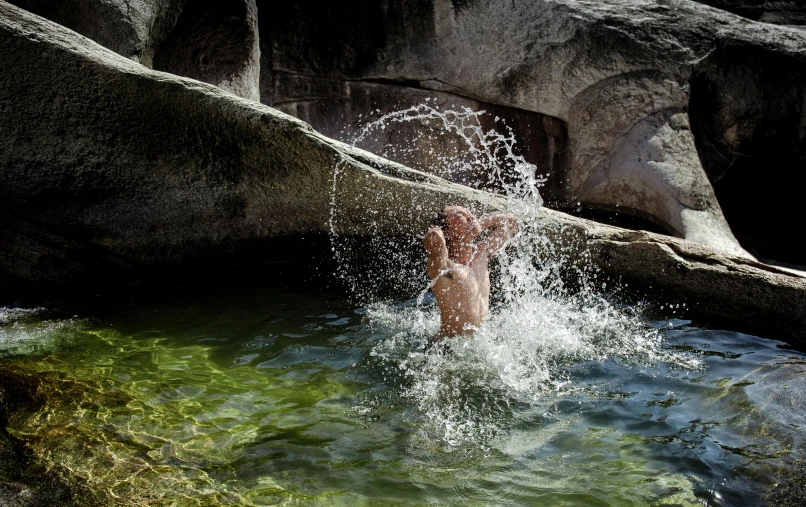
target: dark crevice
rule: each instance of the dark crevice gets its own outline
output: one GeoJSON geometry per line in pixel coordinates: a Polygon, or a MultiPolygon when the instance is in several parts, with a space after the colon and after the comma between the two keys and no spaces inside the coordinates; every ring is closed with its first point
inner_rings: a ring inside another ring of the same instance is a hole
{"type": "Polygon", "coordinates": [[[580,202],[557,201],[550,203],[545,203],[547,207],[581,218],[608,225],[619,227],[624,229],[646,231],[664,235],[670,235],[669,231],[652,216],[637,210],[621,207],[589,204],[580,202]]]}
{"type": "Polygon", "coordinates": [[[802,204],[802,189],[806,187],[806,107],[806,61],[798,56],[777,53],[762,47],[729,46],[717,49],[695,67],[692,77],[689,110],[692,131],[700,158],[726,218],[734,234],[743,247],[756,256],[796,265],[806,265],[806,251],[792,238],[796,231],[792,226],[806,220],[806,212],[802,204]]]}
{"type": "Polygon", "coordinates": [[[198,0],[187,4],[170,35],[159,45],[155,52],[153,62],[154,69],[168,72],[216,85],[227,81],[240,74],[250,61],[253,42],[256,35],[248,20],[248,7],[246,2],[239,1],[198,0]]]}
{"type": "Polygon", "coordinates": [[[374,84],[378,84],[394,86],[399,86],[418,89],[423,89],[421,86],[421,81],[412,79],[398,78],[400,79],[382,78],[370,78],[368,79],[363,79],[359,81],[374,84]]]}

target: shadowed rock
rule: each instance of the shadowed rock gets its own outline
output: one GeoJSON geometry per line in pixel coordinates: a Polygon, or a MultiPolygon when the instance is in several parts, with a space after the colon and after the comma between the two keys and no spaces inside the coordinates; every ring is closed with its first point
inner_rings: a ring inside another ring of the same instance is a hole
{"type": "Polygon", "coordinates": [[[791,221],[803,216],[802,190],[806,185],[806,134],[804,117],[806,100],[806,60],[802,54],[781,54],[767,47],[749,48],[734,44],[726,44],[711,53],[696,65],[691,85],[691,104],[690,111],[694,137],[705,168],[724,211],[734,230],[745,246],[760,256],[794,264],[806,264],[803,248],[791,240],[791,221]]]}
{"type": "Polygon", "coordinates": [[[69,28],[128,58],[151,67],[156,47],[168,36],[188,0],[14,0],[10,3],[69,28]]]}
{"type": "Polygon", "coordinates": [[[259,80],[260,52],[258,40],[257,9],[253,0],[228,1],[207,0],[187,3],[173,30],[157,49],[152,68],[214,84],[236,95],[256,101],[260,101],[259,80]]]}
{"type": "Polygon", "coordinates": [[[188,77],[216,85],[234,94],[253,100],[259,100],[259,78],[260,52],[258,40],[257,11],[254,0],[209,0],[189,2],[184,0],[13,0],[13,4],[71,29],[122,55],[148,67],[188,77]]]}
{"type": "MultiPolygon", "coordinates": [[[[465,204],[477,211],[504,208],[504,199],[415,171],[321,136],[302,122],[266,106],[228,94],[211,85],[146,69],[68,30],[0,1],[0,126],[0,211],[3,215],[0,248],[0,285],[9,296],[25,288],[42,288],[164,272],[197,262],[197,270],[241,252],[267,253],[267,240],[297,235],[324,235],[330,231],[332,205],[339,210],[334,232],[344,235],[410,235],[420,233],[445,204],[465,204]]],[[[637,234],[545,210],[540,220],[543,231],[558,244],[572,243],[577,254],[566,262],[592,263],[607,274],[686,302],[705,314],[725,318],[739,325],[754,325],[789,338],[803,337],[806,329],[806,280],[758,263],[724,255],[701,245],[647,233],[637,234]]]]}
{"type": "Polygon", "coordinates": [[[806,25],[806,6],[803,2],[796,0],[695,0],[701,3],[739,15],[760,22],[795,26],[806,25]]]}

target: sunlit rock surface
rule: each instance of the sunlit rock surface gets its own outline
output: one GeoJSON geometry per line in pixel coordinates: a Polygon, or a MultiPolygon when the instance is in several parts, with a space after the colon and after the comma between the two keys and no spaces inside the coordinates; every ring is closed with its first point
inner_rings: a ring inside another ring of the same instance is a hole
{"type": "MultiPolygon", "coordinates": [[[[800,24],[804,7],[797,2],[766,0],[707,0],[711,8],[688,0],[670,3],[647,0],[500,2],[429,0],[298,2],[147,0],[124,2],[14,0],[17,4],[70,28],[146,66],[205,81],[301,118],[329,137],[348,141],[368,116],[421,103],[427,96],[445,107],[483,109],[507,122],[519,140],[519,150],[548,180],[542,191],[547,204],[556,209],[586,208],[631,215],[654,222],[669,233],[743,256],[749,251],[761,259],[806,266],[804,253],[785,240],[786,226],[780,217],[803,217],[796,190],[806,185],[801,167],[806,150],[802,134],[804,85],[802,57],[806,33],[768,23],[800,24]]],[[[403,130],[373,143],[411,143],[411,133],[403,130]]],[[[385,156],[410,166],[414,163],[397,152],[385,156]]],[[[441,168],[424,159],[418,167],[439,173],[441,168]]]]}
{"type": "MultiPolygon", "coordinates": [[[[334,205],[339,214],[334,233],[353,235],[417,235],[444,204],[467,204],[477,211],[505,207],[504,199],[394,164],[321,136],[304,123],[261,104],[238,98],[210,85],[149,70],[61,27],[0,1],[0,64],[5,71],[0,78],[0,137],[5,141],[0,156],[0,209],[3,216],[0,255],[0,284],[9,297],[23,289],[146,275],[215,262],[240,253],[267,254],[277,247],[272,238],[329,233],[334,205]]],[[[573,243],[577,262],[598,266],[608,274],[657,290],[665,289],[707,314],[762,327],[789,337],[802,336],[806,325],[806,280],[754,262],[720,254],[708,248],[648,233],[634,234],[548,211],[541,216],[546,234],[573,243]]]]}
{"type": "MultiPolygon", "coordinates": [[[[720,183],[714,172],[714,146],[701,135],[706,130],[729,136],[731,125],[714,125],[707,111],[714,106],[693,99],[692,74],[712,76],[703,63],[721,59],[723,46],[741,53],[757,51],[781,59],[799,59],[806,46],[806,36],[797,31],[758,23],[690,1],[538,1],[494,2],[433,0],[425,2],[335,2],[322,7],[312,0],[261,8],[261,100],[303,118],[332,136],[350,137],[353,116],[412,105],[427,90],[490,107],[508,110],[515,119],[537,113],[563,125],[564,157],[541,169],[555,180],[546,197],[548,203],[562,201],[635,214],[654,220],[675,235],[741,254],[730,227],[742,231],[740,240],[762,256],[803,263],[806,259],[767,231],[768,222],[743,214],[739,201],[753,191],[766,201],[788,202],[777,184],[760,187],[744,179],[740,189],[723,188],[720,196],[729,204],[727,224],[710,182],[720,183]],[[365,89],[387,88],[388,98],[377,96],[367,102],[365,89]],[[338,129],[332,126],[341,116],[348,120],[338,129]]],[[[802,181],[793,165],[768,164],[765,158],[802,158],[803,141],[795,124],[785,123],[767,138],[768,144],[757,148],[751,166],[776,175],[767,181],[802,181]],[[793,136],[798,140],[783,147],[793,136]]],[[[789,117],[803,118],[799,67],[776,65],[776,80],[763,95],[743,88],[743,80],[724,81],[719,93],[787,102],[789,117]]],[[[762,130],[774,112],[751,111],[742,121],[762,130]]],[[[802,211],[788,207],[786,211],[802,217],[802,211]]],[[[538,122],[521,121],[540,131],[538,122]]]]}

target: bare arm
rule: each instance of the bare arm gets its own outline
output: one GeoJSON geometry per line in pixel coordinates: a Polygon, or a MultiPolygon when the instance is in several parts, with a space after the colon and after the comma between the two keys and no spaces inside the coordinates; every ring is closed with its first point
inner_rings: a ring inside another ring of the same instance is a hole
{"type": "Polygon", "coordinates": [[[489,255],[493,255],[499,252],[510,238],[519,230],[519,223],[514,215],[506,213],[501,213],[483,217],[479,219],[480,224],[482,228],[482,234],[486,234],[486,237],[479,243],[479,247],[489,255]]]}
{"type": "Polygon", "coordinates": [[[433,225],[426,233],[423,241],[427,256],[427,265],[426,267],[429,278],[432,280],[439,276],[440,273],[447,268],[448,252],[443,233],[439,227],[433,225]]]}

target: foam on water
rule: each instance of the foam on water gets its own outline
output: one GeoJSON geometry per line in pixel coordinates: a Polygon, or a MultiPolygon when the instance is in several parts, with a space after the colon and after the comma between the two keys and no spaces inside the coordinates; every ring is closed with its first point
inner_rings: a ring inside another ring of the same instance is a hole
{"type": "MultiPolygon", "coordinates": [[[[625,307],[599,294],[599,289],[606,287],[591,267],[572,260],[548,241],[536,225],[542,203],[538,188],[543,182],[535,176],[535,167],[519,156],[515,138],[501,120],[494,119],[499,131],[481,129],[482,111],[440,111],[427,103],[380,117],[364,125],[352,144],[369,149],[383,139],[385,130],[403,123],[415,125],[415,141],[409,146],[388,146],[378,154],[411,164],[436,163],[436,167],[416,167],[474,187],[492,189],[506,197],[508,211],[516,215],[522,227],[497,259],[494,306],[489,319],[473,337],[447,339],[430,348],[424,347],[439,329],[439,314],[432,297],[424,297],[431,285],[424,278],[424,263],[419,264],[419,296],[402,304],[378,302],[370,305],[366,321],[381,335],[389,337],[374,345],[372,356],[399,377],[402,393],[425,424],[424,433],[449,445],[486,441],[512,424],[516,407],[535,405],[547,396],[554,398],[579,390],[569,370],[580,363],[613,360],[648,364],[663,362],[686,368],[698,368],[698,359],[661,348],[661,335],[643,320],[638,309],[625,307]],[[576,270],[579,286],[569,291],[559,274],[561,270],[576,270]],[[447,143],[423,142],[420,137],[442,135],[461,142],[447,143]],[[427,148],[426,157],[415,151],[427,148]]],[[[410,266],[402,276],[397,266],[408,265],[403,253],[390,248],[378,251],[376,255],[393,257],[386,271],[375,274],[385,280],[411,280],[410,266]]],[[[365,295],[360,274],[344,269],[338,274],[359,293],[365,295]]],[[[345,258],[346,244],[339,243],[334,229],[334,251],[345,258]]],[[[401,283],[398,291],[405,293],[408,285],[401,283]]],[[[420,239],[424,231],[410,231],[420,239]]]]}

